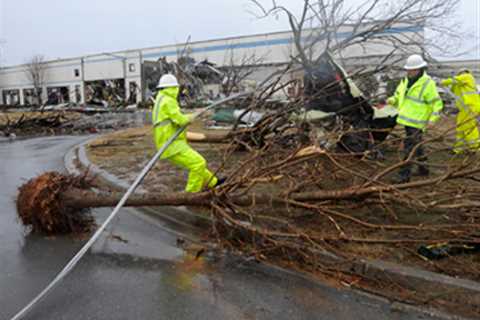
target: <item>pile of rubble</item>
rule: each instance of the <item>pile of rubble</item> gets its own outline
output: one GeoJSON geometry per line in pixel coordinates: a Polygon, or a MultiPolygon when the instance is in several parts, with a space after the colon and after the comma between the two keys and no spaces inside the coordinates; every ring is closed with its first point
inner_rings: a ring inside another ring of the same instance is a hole
{"type": "Polygon", "coordinates": [[[99,106],[105,108],[113,108],[115,109],[127,106],[128,102],[126,98],[125,84],[123,79],[118,79],[116,80],[105,80],[89,82],[85,83],[85,93],[86,95],[85,100],[87,105],[99,106]]]}
{"type": "MultiPolygon", "coordinates": [[[[246,85],[246,79],[230,71],[235,68],[233,66],[217,67],[215,64],[205,60],[198,62],[187,55],[179,57],[177,61],[167,61],[166,57],[162,57],[156,61],[149,61],[145,62],[146,94],[147,98],[152,97],[156,90],[156,86],[161,76],[167,73],[174,74],[182,85],[181,100],[184,106],[189,107],[196,107],[205,105],[208,101],[218,99],[229,95],[233,92],[242,90],[246,85]]],[[[249,86],[256,85],[249,82],[249,86]]],[[[243,71],[248,68],[242,68],[243,71]]]]}

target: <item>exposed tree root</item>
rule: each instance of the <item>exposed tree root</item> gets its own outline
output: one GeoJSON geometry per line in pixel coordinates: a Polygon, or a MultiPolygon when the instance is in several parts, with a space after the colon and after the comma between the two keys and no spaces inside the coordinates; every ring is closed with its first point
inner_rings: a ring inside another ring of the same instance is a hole
{"type": "Polygon", "coordinates": [[[36,178],[30,180],[19,188],[19,193],[17,199],[17,212],[19,217],[24,225],[30,228],[32,232],[38,232],[46,234],[61,234],[85,232],[89,231],[94,225],[94,221],[91,215],[87,212],[85,208],[73,208],[68,206],[61,199],[62,192],[70,188],[89,188],[88,180],[84,177],[67,176],[56,172],[47,172],[36,178]]]}

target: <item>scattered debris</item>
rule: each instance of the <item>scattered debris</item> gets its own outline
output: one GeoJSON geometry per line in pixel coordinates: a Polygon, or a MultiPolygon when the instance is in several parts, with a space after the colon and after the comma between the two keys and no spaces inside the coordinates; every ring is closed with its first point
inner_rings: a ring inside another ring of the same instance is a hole
{"type": "Polygon", "coordinates": [[[200,248],[202,249],[198,250],[196,254],[195,255],[195,256],[194,260],[198,260],[199,258],[203,256],[203,255],[206,251],[206,249],[204,248],[200,248]]]}
{"type": "Polygon", "coordinates": [[[480,244],[451,244],[447,243],[443,243],[428,245],[424,245],[420,246],[418,250],[418,254],[428,259],[433,260],[438,260],[449,257],[464,254],[471,254],[480,252],[480,244]]]}
{"type": "Polygon", "coordinates": [[[44,112],[26,112],[4,113],[0,114],[0,130],[4,136],[8,137],[12,135],[25,136],[37,136],[48,135],[71,134],[94,133],[101,131],[143,126],[147,120],[147,112],[134,110],[130,112],[112,112],[104,109],[90,108],[76,108],[66,104],[51,108],[45,107],[44,112]]]}
{"type": "MultiPolygon", "coordinates": [[[[256,88],[256,82],[248,79],[255,69],[251,67],[249,68],[243,65],[237,66],[232,65],[230,66],[217,67],[215,64],[205,60],[198,62],[189,55],[188,45],[180,54],[177,61],[167,61],[167,57],[163,57],[156,61],[146,61],[144,64],[145,75],[147,90],[146,97],[150,98],[156,90],[156,86],[161,76],[167,73],[171,73],[175,75],[182,86],[181,97],[183,106],[187,107],[197,107],[206,105],[209,101],[221,98],[243,90],[247,87],[252,88],[256,88]]],[[[249,63],[253,65],[260,61],[245,59],[244,64],[249,63]]]]}
{"type": "Polygon", "coordinates": [[[178,237],[176,241],[176,245],[179,247],[183,247],[186,243],[186,240],[184,238],[180,237],[178,237]]]}
{"type": "Polygon", "coordinates": [[[39,135],[60,130],[63,125],[77,117],[74,115],[67,116],[64,112],[56,112],[54,113],[23,113],[15,120],[11,120],[8,114],[4,114],[6,120],[4,124],[0,124],[0,130],[6,133],[7,137],[12,134],[21,135],[39,135]]]}
{"type": "Polygon", "coordinates": [[[124,79],[118,79],[114,80],[103,80],[87,82],[85,84],[85,88],[86,96],[85,100],[87,104],[104,107],[105,108],[116,108],[123,107],[130,103],[126,102],[125,83],[124,79]]]}
{"type": "Polygon", "coordinates": [[[334,123],[337,127],[341,125],[346,133],[340,138],[339,145],[346,150],[350,152],[357,153],[372,149],[375,145],[384,141],[390,132],[396,125],[396,116],[387,116],[383,118],[374,118],[375,113],[374,109],[366,99],[356,84],[336,61],[335,61],[327,51],[321,58],[315,68],[310,70],[306,70],[304,81],[305,85],[305,94],[308,99],[307,110],[318,110],[329,113],[335,114],[342,123],[334,123]]]}
{"type": "Polygon", "coordinates": [[[118,241],[122,243],[128,243],[129,241],[118,235],[113,234],[109,236],[110,239],[118,241]]]}
{"type": "Polygon", "coordinates": [[[241,124],[243,124],[249,127],[252,127],[256,124],[263,118],[264,114],[259,112],[253,111],[249,111],[244,109],[226,108],[222,108],[217,111],[212,115],[211,120],[210,126],[234,125],[237,121],[241,124]]]}

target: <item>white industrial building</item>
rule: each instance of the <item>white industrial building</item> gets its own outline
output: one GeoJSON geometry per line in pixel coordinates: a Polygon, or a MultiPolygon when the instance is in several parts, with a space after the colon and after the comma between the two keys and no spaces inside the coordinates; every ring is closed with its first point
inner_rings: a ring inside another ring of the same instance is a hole
{"type": "MultiPolygon", "coordinates": [[[[59,90],[66,93],[70,102],[85,103],[85,89],[86,83],[104,80],[120,80],[129,99],[138,102],[144,99],[146,86],[144,74],[145,65],[165,56],[167,60],[175,60],[179,51],[188,48],[189,55],[197,61],[207,60],[219,66],[230,65],[232,57],[238,62],[245,56],[255,55],[262,58],[261,64],[268,67],[274,67],[288,63],[295,54],[295,48],[292,41],[292,32],[281,32],[194,42],[186,44],[180,44],[89,55],[73,58],[48,61],[45,65],[45,77],[43,83],[42,94],[45,99],[51,90],[59,90]]],[[[18,65],[0,68],[0,104],[28,104],[28,98],[34,87],[27,74],[27,65],[18,65]]],[[[391,45],[377,41],[363,46],[353,46],[342,52],[342,58],[364,58],[387,55],[392,50],[391,45]]],[[[423,29],[419,27],[405,26],[397,26],[384,32],[394,34],[400,39],[410,38],[423,39],[423,29]]],[[[350,36],[350,26],[344,26],[337,34],[338,40],[350,36]]]]}

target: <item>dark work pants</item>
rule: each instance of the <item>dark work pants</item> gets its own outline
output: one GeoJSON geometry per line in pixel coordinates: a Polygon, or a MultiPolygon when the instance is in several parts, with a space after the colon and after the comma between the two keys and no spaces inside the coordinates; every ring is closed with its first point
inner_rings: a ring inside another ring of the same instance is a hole
{"type": "MultiPolygon", "coordinates": [[[[420,143],[422,142],[423,136],[423,131],[419,129],[407,126],[405,126],[405,130],[406,136],[404,140],[404,160],[408,158],[413,149],[420,143]]],[[[425,162],[427,160],[423,146],[423,144],[416,149],[415,153],[412,158],[411,161],[425,162]]],[[[413,165],[412,163],[408,163],[401,168],[400,173],[401,178],[410,178],[413,165]]],[[[428,173],[428,168],[423,164],[419,164],[419,171],[424,173],[428,173]]]]}

